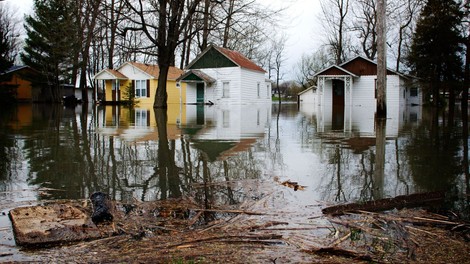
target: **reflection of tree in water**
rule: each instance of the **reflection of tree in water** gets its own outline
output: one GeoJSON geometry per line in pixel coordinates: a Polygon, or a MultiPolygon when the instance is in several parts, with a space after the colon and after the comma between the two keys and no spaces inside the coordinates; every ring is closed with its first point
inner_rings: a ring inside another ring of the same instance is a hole
{"type": "Polygon", "coordinates": [[[438,126],[438,117],[437,112],[428,119],[424,121],[417,127],[416,131],[409,144],[406,148],[406,152],[409,158],[409,165],[414,180],[422,191],[447,190],[455,181],[456,177],[461,173],[458,143],[458,139],[454,133],[448,134],[438,126]]]}
{"type": "Polygon", "coordinates": [[[89,183],[94,174],[88,175],[94,171],[87,168],[91,161],[88,140],[84,140],[83,135],[88,138],[87,123],[87,116],[86,112],[80,117],[82,121],[78,124],[73,110],[67,109],[63,109],[59,106],[40,107],[39,111],[35,111],[35,118],[33,118],[33,129],[38,129],[39,125],[45,132],[34,135],[25,144],[27,158],[30,162],[31,178],[31,183],[44,187],[63,190],[64,191],[54,193],[53,198],[74,198],[81,196],[85,193],[85,183],[89,183]]]}
{"type": "Polygon", "coordinates": [[[11,133],[8,124],[11,120],[13,116],[14,110],[13,108],[9,108],[0,110],[0,180],[2,181],[10,179],[11,163],[12,161],[11,156],[14,152],[12,153],[13,148],[14,144],[14,141],[11,136],[7,136],[11,133]]]}

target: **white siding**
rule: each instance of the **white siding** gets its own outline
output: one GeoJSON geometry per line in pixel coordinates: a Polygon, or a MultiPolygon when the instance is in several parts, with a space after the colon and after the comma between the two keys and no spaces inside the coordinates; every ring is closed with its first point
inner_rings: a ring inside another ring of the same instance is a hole
{"type": "MultiPolygon", "coordinates": [[[[270,83],[266,81],[264,73],[244,69],[237,67],[228,67],[222,68],[199,69],[217,81],[212,84],[205,87],[205,102],[210,101],[217,104],[222,104],[264,102],[271,102],[271,87],[270,83]],[[229,94],[227,98],[223,96],[223,83],[229,83],[229,94]],[[259,99],[257,87],[259,83],[260,88],[259,99]]],[[[196,103],[196,84],[192,83],[188,83],[187,88],[187,103],[196,103]]]]}
{"type": "Polygon", "coordinates": [[[241,69],[241,102],[243,103],[266,102],[270,102],[272,98],[268,95],[265,76],[266,75],[262,72],[249,70],[245,69],[241,69]],[[259,97],[258,96],[258,84],[260,88],[259,97]]]}
{"type": "Polygon", "coordinates": [[[120,68],[119,71],[131,80],[144,80],[151,79],[151,77],[149,75],[138,69],[129,64],[126,64],[120,68]]]}
{"type": "Polygon", "coordinates": [[[315,89],[311,88],[299,95],[300,104],[303,105],[305,104],[310,105],[316,105],[319,103],[317,99],[317,89],[315,89]]]}
{"type": "Polygon", "coordinates": [[[184,103],[196,103],[197,101],[196,87],[196,83],[187,83],[186,96],[186,102],[184,103]]]}

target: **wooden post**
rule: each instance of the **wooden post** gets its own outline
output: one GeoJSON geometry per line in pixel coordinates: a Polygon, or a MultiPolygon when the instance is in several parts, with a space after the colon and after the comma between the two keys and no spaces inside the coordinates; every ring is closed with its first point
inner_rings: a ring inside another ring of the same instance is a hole
{"type": "Polygon", "coordinates": [[[386,59],[386,16],[385,12],[386,8],[386,0],[378,0],[377,3],[377,101],[376,118],[387,118],[386,99],[386,78],[387,74],[386,59]]]}

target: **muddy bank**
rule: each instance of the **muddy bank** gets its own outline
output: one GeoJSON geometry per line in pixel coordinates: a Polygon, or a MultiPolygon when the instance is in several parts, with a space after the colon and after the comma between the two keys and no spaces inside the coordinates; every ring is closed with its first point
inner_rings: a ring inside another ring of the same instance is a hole
{"type": "MultiPolygon", "coordinates": [[[[40,262],[101,263],[221,263],[362,263],[376,262],[381,263],[466,263],[470,257],[470,246],[467,241],[468,223],[445,215],[435,214],[419,208],[396,210],[375,213],[363,211],[334,216],[324,215],[321,210],[327,206],[323,203],[312,201],[300,201],[294,188],[276,183],[264,183],[258,186],[256,199],[247,200],[243,204],[206,207],[196,202],[191,197],[150,202],[115,203],[114,221],[115,229],[113,235],[104,235],[98,239],[45,248],[21,248],[19,260],[30,260],[40,262]]],[[[74,203],[91,216],[92,210],[90,204],[85,201],[74,203]]],[[[0,262],[15,260],[15,255],[0,255],[0,262]]]]}

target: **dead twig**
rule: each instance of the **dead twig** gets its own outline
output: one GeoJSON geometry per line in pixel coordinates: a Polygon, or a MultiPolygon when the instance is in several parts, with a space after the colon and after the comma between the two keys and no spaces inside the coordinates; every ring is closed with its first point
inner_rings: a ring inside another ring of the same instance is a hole
{"type": "Polygon", "coordinates": [[[349,233],[336,241],[329,246],[334,247],[335,247],[341,243],[346,240],[351,236],[351,232],[349,232],[349,233]]]}
{"type": "Polygon", "coordinates": [[[189,209],[191,210],[203,212],[207,212],[224,213],[231,213],[238,214],[255,215],[269,215],[266,213],[262,213],[249,211],[241,210],[232,210],[214,209],[189,209]]]}

